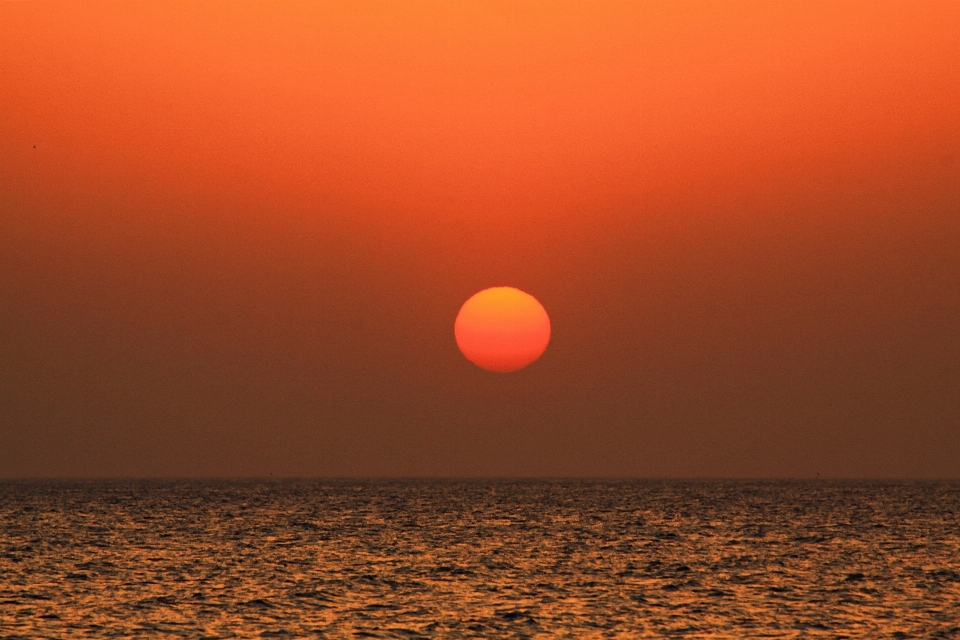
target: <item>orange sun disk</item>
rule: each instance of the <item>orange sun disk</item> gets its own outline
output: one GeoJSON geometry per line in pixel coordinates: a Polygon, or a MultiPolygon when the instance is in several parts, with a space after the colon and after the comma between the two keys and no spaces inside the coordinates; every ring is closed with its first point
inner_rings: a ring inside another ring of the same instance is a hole
{"type": "Polygon", "coordinates": [[[466,358],[481,368],[494,372],[505,373],[522,369],[539,358],[545,350],[550,338],[550,320],[543,306],[531,295],[512,287],[492,287],[479,292],[467,300],[461,308],[455,322],[455,336],[458,346],[466,358]]]}

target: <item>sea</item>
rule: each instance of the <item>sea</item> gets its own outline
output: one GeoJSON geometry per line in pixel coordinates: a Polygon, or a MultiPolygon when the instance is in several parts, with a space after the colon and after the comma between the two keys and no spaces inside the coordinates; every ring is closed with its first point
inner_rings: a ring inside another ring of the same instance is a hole
{"type": "Polygon", "coordinates": [[[0,481],[0,638],[762,638],[960,638],[960,482],[547,480],[113,480],[109,481],[0,481]]]}

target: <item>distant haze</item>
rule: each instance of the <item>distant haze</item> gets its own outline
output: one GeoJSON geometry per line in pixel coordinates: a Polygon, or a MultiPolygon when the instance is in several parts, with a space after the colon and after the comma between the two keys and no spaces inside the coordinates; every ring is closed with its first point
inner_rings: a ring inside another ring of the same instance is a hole
{"type": "Polygon", "coordinates": [[[960,477],[960,3],[948,2],[461,2],[0,3],[0,476],[625,476],[960,477]],[[551,343],[540,360],[515,374],[492,374],[470,364],[457,349],[452,327],[461,304],[478,290],[509,285],[534,294],[551,316],[551,343]]]}

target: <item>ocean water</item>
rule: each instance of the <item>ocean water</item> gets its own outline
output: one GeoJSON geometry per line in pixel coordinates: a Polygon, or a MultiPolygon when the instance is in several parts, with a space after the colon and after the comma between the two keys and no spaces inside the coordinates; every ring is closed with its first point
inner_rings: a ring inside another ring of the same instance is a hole
{"type": "Polygon", "coordinates": [[[388,481],[230,481],[3,482],[0,492],[0,638],[146,637],[513,638],[960,638],[960,483],[794,482],[388,481]]]}

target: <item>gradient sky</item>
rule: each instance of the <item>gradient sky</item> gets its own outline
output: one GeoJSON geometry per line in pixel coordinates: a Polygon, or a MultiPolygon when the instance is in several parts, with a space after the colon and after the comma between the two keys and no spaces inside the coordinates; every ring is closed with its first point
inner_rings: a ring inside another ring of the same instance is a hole
{"type": "Polygon", "coordinates": [[[274,475],[960,477],[960,3],[923,1],[609,2],[425,0],[414,2],[0,2],[0,476],[212,476],[274,475]],[[543,357],[525,370],[503,376],[475,368],[457,350],[452,325],[462,302],[484,287],[515,286],[538,297],[552,317],[552,342],[543,357]]]}

